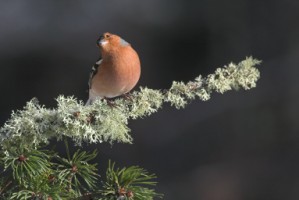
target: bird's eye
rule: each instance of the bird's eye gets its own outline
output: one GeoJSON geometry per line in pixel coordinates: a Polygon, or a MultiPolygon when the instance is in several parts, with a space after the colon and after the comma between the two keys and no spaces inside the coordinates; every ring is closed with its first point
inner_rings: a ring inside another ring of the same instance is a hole
{"type": "Polygon", "coordinates": [[[106,38],[110,38],[110,35],[108,34],[105,35],[106,38]]]}

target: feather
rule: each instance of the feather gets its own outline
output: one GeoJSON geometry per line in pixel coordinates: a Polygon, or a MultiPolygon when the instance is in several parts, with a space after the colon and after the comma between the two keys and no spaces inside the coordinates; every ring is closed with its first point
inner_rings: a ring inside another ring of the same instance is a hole
{"type": "Polygon", "coordinates": [[[130,45],[128,42],[121,38],[120,41],[121,46],[126,46],[130,45]]]}
{"type": "Polygon", "coordinates": [[[91,87],[91,83],[92,79],[98,71],[98,69],[102,61],[101,57],[93,66],[91,72],[90,73],[89,82],[88,80],[89,90],[91,87]]]}

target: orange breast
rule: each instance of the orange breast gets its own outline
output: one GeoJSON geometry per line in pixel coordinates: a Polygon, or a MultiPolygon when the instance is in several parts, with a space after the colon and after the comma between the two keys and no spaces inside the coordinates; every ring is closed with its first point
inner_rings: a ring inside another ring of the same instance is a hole
{"type": "Polygon", "coordinates": [[[130,46],[120,48],[120,49],[111,56],[104,59],[99,67],[98,72],[95,76],[92,81],[92,88],[91,88],[96,95],[102,97],[106,97],[110,98],[118,96],[127,93],[134,88],[138,81],[140,77],[141,70],[140,66],[140,62],[137,52],[130,46]]]}

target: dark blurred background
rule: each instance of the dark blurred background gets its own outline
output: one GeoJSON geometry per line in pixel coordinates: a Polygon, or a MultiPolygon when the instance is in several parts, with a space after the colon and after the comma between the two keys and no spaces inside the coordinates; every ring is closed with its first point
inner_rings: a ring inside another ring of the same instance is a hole
{"type": "Polygon", "coordinates": [[[119,166],[139,165],[158,175],[158,183],[157,191],[165,194],[165,200],[195,199],[200,200],[277,200],[299,200],[299,112],[298,108],[299,92],[299,0],[293,0],[232,0],[228,1],[214,0],[160,0],[61,1],[18,0],[20,1],[0,1],[0,83],[1,91],[0,118],[1,126],[9,117],[12,110],[21,109],[31,98],[36,97],[48,107],[56,107],[55,99],[59,94],[72,95],[83,100],[87,99],[87,83],[90,69],[98,57],[99,51],[95,43],[100,34],[107,31],[118,34],[131,43],[139,53],[142,63],[142,76],[138,86],[147,86],[151,88],[168,88],[173,80],[189,81],[200,74],[206,75],[232,61],[237,62],[251,55],[264,61],[260,67],[261,75],[257,88],[249,91],[229,92],[223,95],[214,94],[209,102],[196,101],[179,111],[166,105],[157,113],[149,117],[129,122],[135,144],[113,144],[84,145],[86,149],[99,148],[99,165],[103,172],[109,158],[117,162],[119,166]]]}

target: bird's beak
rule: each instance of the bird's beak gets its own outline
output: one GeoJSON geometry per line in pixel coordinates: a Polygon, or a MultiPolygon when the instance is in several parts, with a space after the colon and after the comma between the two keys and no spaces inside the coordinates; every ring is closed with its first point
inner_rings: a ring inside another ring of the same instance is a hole
{"type": "Polygon", "coordinates": [[[109,42],[106,40],[105,39],[103,36],[99,36],[101,37],[97,40],[97,46],[100,47],[101,47],[107,44],[109,42]]]}

